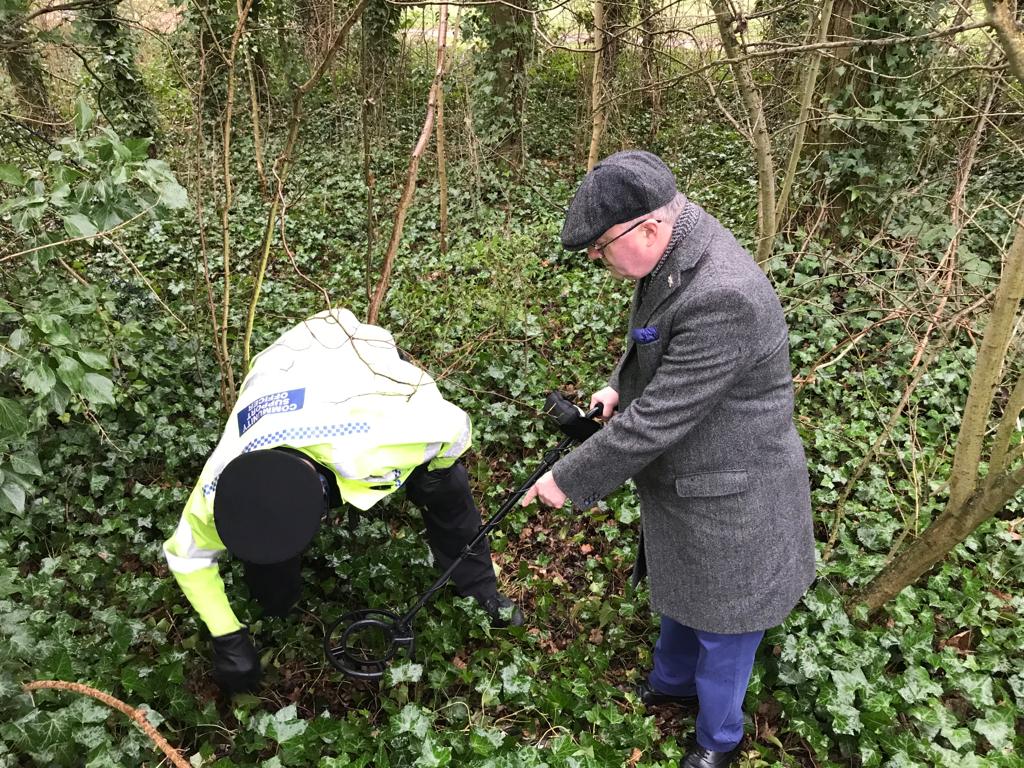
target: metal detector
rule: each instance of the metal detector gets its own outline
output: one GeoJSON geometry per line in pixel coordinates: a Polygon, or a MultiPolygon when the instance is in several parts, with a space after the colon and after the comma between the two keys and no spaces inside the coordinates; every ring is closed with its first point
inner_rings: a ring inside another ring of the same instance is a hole
{"type": "Polygon", "coordinates": [[[594,419],[601,411],[601,405],[585,414],[557,391],[547,396],[544,412],[552,416],[566,436],[553,448],[546,452],[540,465],[520,487],[512,493],[451,564],[403,615],[384,609],[365,608],[346,614],[328,628],[324,641],[325,652],[330,664],[352,679],[376,680],[382,677],[389,663],[401,654],[408,659],[412,659],[415,648],[415,636],[411,626],[415,616],[448,581],[454,571],[486,536],[495,529],[525,494],[558,460],[574,443],[581,442],[602,428],[594,419]]]}

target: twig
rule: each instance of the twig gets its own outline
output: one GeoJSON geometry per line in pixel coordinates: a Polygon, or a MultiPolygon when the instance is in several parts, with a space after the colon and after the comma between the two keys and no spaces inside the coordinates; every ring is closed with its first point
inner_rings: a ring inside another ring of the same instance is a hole
{"type": "Polygon", "coordinates": [[[155,205],[145,209],[131,218],[109,229],[90,235],[85,235],[45,244],[11,254],[0,258],[0,264],[18,257],[23,256],[50,248],[54,248],[72,243],[99,237],[104,237],[127,226],[151,211],[155,208],[155,205]]]}
{"type": "Polygon", "coordinates": [[[251,337],[263,280],[266,273],[280,202],[284,197],[285,184],[288,176],[301,122],[302,101],[306,94],[316,86],[327,70],[350,30],[362,13],[367,0],[359,0],[346,19],[320,64],[310,78],[294,91],[286,141],[272,168],[276,183],[274,196],[267,218],[261,249],[261,256],[250,301],[243,339],[243,370],[248,370],[251,354],[251,337]]]}
{"type": "Polygon", "coordinates": [[[176,768],[191,768],[189,762],[182,758],[181,754],[164,739],[148,720],[144,711],[130,706],[124,702],[104,692],[83,684],[56,680],[40,680],[23,684],[22,689],[29,693],[36,690],[45,689],[53,689],[69,691],[92,697],[121,712],[135,721],[141,729],[150,739],[166,756],[176,768]]]}
{"type": "Polygon", "coordinates": [[[379,279],[368,312],[368,324],[376,324],[381,304],[388,287],[390,276],[399,245],[405,218],[414,193],[419,161],[428,142],[433,128],[437,98],[444,75],[448,15],[447,4],[442,4],[437,39],[437,58],[434,79],[429,92],[426,117],[418,139],[411,156],[404,190],[396,213],[395,222],[379,279]]]}

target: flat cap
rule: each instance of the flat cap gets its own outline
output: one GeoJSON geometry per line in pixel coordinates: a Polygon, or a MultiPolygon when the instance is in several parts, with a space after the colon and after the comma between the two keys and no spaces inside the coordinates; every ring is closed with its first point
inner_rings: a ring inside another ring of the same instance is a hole
{"type": "Polygon", "coordinates": [[[611,227],[651,212],[669,203],[677,193],[675,177],[665,163],[654,154],[639,150],[626,150],[611,155],[598,163],[584,178],[570,203],[561,234],[563,248],[572,251],[582,250],[611,227]]]}

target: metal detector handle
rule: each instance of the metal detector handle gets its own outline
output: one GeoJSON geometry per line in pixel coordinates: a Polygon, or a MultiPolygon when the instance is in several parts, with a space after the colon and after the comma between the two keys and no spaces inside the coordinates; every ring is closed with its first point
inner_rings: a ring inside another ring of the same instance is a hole
{"type": "MultiPolygon", "coordinates": [[[[463,557],[467,555],[500,523],[534,484],[556,464],[562,453],[571,447],[579,438],[572,436],[566,436],[553,448],[545,453],[541,464],[519,488],[505,500],[498,510],[479,530],[475,537],[465,545],[461,553],[427,591],[424,592],[416,602],[402,618],[401,623],[407,626],[415,615],[430,599],[435,593],[445,585],[456,568],[461,564],[463,557]]],[[[599,404],[583,417],[591,419],[602,411],[599,404]]]]}
{"type": "MultiPolygon", "coordinates": [[[[479,533],[467,547],[471,549],[504,518],[534,484],[557,463],[562,454],[576,442],[583,441],[577,436],[569,435],[564,438],[552,449],[546,452],[540,465],[520,487],[511,495],[504,502],[490,519],[486,525],[482,526],[479,533]]],[[[602,410],[599,404],[582,418],[592,419],[602,410]]]]}

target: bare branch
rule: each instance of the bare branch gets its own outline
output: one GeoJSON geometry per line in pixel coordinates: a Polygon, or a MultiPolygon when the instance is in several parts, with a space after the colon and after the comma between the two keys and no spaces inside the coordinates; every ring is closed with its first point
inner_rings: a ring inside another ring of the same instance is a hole
{"type": "Polygon", "coordinates": [[[369,307],[367,323],[376,324],[383,299],[388,287],[391,273],[400,242],[404,221],[414,193],[419,161],[432,133],[438,96],[444,77],[448,14],[447,5],[441,4],[437,41],[436,68],[427,103],[427,112],[421,132],[412,152],[405,185],[396,213],[394,225],[379,279],[369,307]]]}

